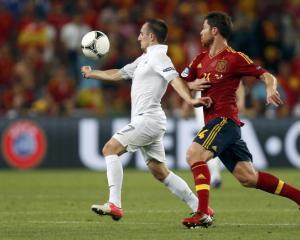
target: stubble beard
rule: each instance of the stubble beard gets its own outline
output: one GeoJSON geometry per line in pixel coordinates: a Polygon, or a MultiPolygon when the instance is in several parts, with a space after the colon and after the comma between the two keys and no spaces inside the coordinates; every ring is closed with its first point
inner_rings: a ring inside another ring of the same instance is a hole
{"type": "Polygon", "coordinates": [[[209,49],[213,43],[214,39],[215,38],[211,37],[207,40],[208,41],[202,42],[202,44],[204,48],[208,48],[209,49]]]}

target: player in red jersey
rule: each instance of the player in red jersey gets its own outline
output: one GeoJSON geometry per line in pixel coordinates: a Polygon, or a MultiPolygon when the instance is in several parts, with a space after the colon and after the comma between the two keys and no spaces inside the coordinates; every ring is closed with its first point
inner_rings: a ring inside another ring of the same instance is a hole
{"type": "Polygon", "coordinates": [[[253,76],[258,78],[265,82],[267,95],[266,99],[267,103],[276,106],[282,105],[282,101],[277,90],[277,81],[275,77],[264,69],[254,64],[251,59],[243,53],[235,51],[229,47],[227,41],[232,31],[232,23],[230,18],[227,14],[220,12],[211,12],[206,16],[201,33],[200,32],[202,45],[208,50],[199,54],[186,69],[182,72],[181,76],[190,81],[197,79],[211,86],[202,91],[203,96],[210,96],[213,102],[212,107],[204,109],[205,125],[195,138],[193,142],[190,146],[187,153],[187,161],[191,168],[199,202],[197,211],[191,217],[183,219],[182,223],[189,228],[200,226],[208,227],[212,224],[212,220],[208,213],[208,209],[210,185],[210,174],[207,163],[212,158],[218,156],[226,167],[243,186],[251,188],[256,188],[274,194],[280,195],[288,198],[300,205],[300,190],[286,183],[274,176],[268,173],[255,171],[252,162],[252,156],[249,151],[246,144],[241,138],[241,132],[240,128],[243,124],[238,117],[238,110],[236,102],[236,91],[243,76],[253,76]]]}

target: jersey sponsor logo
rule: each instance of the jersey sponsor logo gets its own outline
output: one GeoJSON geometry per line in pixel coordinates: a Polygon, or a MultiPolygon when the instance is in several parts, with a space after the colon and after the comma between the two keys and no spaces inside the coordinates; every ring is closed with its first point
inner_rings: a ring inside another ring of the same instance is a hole
{"type": "Polygon", "coordinates": [[[7,128],[5,130],[2,136],[2,149],[4,157],[8,164],[14,167],[22,169],[26,169],[35,167],[41,162],[44,157],[46,150],[47,146],[47,142],[43,131],[37,124],[31,121],[25,120],[21,120],[13,123],[7,128]]]}
{"type": "Polygon", "coordinates": [[[182,71],[181,76],[182,77],[184,77],[185,78],[186,76],[187,78],[190,72],[189,68],[187,67],[182,71]]]}
{"type": "Polygon", "coordinates": [[[163,69],[163,72],[166,72],[171,71],[176,69],[173,67],[170,67],[163,69]]]}
{"type": "Polygon", "coordinates": [[[228,66],[228,62],[225,60],[221,60],[217,62],[216,67],[216,71],[220,72],[224,72],[226,71],[228,66]]]}

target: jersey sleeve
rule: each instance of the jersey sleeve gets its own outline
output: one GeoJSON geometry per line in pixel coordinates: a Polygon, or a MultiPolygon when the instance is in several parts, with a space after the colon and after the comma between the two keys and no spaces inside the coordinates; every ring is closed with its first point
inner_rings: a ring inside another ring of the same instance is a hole
{"type": "Polygon", "coordinates": [[[242,75],[247,76],[253,76],[257,78],[267,71],[260,66],[255,64],[254,63],[246,54],[239,52],[236,53],[235,61],[236,63],[235,70],[242,75]]]}
{"type": "Polygon", "coordinates": [[[171,60],[167,55],[163,53],[160,53],[153,56],[153,61],[152,59],[151,64],[155,72],[162,76],[167,82],[169,82],[175,78],[179,76],[179,75],[173,64],[171,60]]]}
{"type": "Polygon", "coordinates": [[[133,74],[135,70],[137,67],[137,66],[141,59],[141,57],[138,58],[133,62],[126,65],[122,68],[119,71],[124,79],[131,79],[133,78],[133,74]]]}
{"type": "Polygon", "coordinates": [[[180,76],[184,79],[184,80],[189,82],[192,81],[196,79],[196,58],[194,58],[190,64],[188,65],[190,66],[185,67],[183,71],[182,71],[180,76]]]}

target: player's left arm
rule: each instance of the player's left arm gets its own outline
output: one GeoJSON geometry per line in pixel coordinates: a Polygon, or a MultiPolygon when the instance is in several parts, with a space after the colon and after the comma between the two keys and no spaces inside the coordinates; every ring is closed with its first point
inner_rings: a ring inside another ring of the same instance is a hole
{"type": "Polygon", "coordinates": [[[272,104],[277,107],[283,103],[277,90],[277,79],[270,73],[263,69],[259,66],[253,63],[253,62],[248,56],[241,52],[236,52],[235,56],[234,54],[235,60],[235,70],[244,76],[252,76],[260,78],[265,84],[266,86],[266,92],[267,96],[266,98],[267,104],[272,104]]]}
{"type": "Polygon", "coordinates": [[[245,110],[245,88],[242,81],[241,81],[237,90],[236,93],[237,106],[240,112],[241,113],[243,114],[245,110]]]}
{"type": "Polygon", "coordinates": [[[264,82],[266,86],[266,90],[267,96],[266,98],[267,104],[272,104],[277,107],[282,104],[283,104],[283,102],[278,91],[277,90],[277,80],[275,76],[268,72],[266,72],[259,76],[259,78],[264,82]]]}

